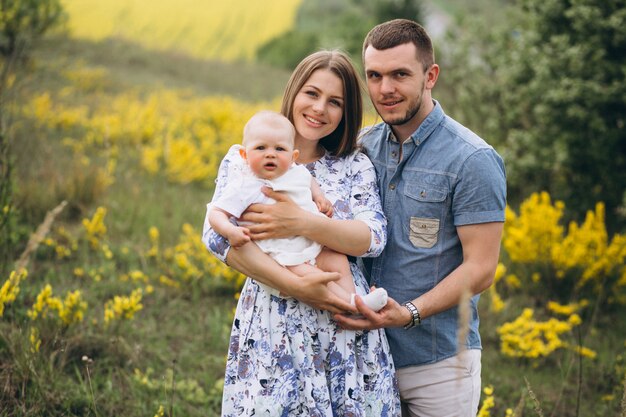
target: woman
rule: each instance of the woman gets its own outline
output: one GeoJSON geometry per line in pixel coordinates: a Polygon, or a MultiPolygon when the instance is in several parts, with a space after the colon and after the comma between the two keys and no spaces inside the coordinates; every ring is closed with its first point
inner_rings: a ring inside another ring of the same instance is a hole
{"type": "MultiPolygon", "coordinates": [[[[394,416],[401,414],[393,367],[384,330],[360,332],[342,330],[332,319],[332,312],[355,311],[354,307],[332,295],[324,283],[339,278],[338,274],[322,273],[299,277],[278,265],[252,242],[231,251],[228,242],[212,231],[206,220],[203,241],[215,255],[249,277],[242,291],[232,329],[225,378],[222,415],[331,416],[394,416]]],[[[319,183],[326,196],[334,205],[333,219],[306,212],[278,192],[266,192],[278,202],[268,206],[254,206],[243,218],[258,223],[249,227],[253,240],[302,235],[334,250],[352,256],[377,256],[386,242],[386,225],[379,198],[374,168],[369,160],[357,150],[356,138],[362,119],[362,103],[358,76],[346,55],[337,51],[320,51],[304,59],[293,72],[285,91],[281,112],[294,124],[296,131],[295,148],[299,150],[298,163],[306,166],[319,183]],[[281,221],[277,222],[272,215],[279,212],[281,221]]],[[[236,149],[231,149],[220,166],[214,198],[220,195],[227,185],[229,175],[240,168],[242,163],[236,149]]],[[[367,283],[355,263],[350,262],[351,269],[358,294],[367,294],[367,283]]]]}

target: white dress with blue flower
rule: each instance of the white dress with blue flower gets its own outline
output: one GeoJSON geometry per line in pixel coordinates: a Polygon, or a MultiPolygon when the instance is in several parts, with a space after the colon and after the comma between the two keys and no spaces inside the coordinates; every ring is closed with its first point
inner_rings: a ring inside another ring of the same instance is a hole
{"type": "MultiPolygon", "coordinates": [[[[360,331],[344,330],[337,326],[329,312],[315,309],[292,298],[283,298],[248,277],[242,290],[232,327],[226,368],[222,408],[222,416],[400,416],[400,405],[394,368],[384,330],[360,331]]],[[[371,229],[371,244],[366,256],[378,256],[386,243],[386,223],[380,202],[374,168],[368,158],[359,151],[342,158],[327,154],[319,160],[306,166],[319,183],[326,196],[333,204],[335,219],[357,219],[366,223],[371,229]]],[[[227,178],[240,170],[243,162],[235,145],[229,150],[219,169],[214,199],[219,196],[227,185],[227,178]]],[[[229,248],[228,242],[213,231],[205,219],[203,241],[210,251],[224,262],[229,248]]],[[[352,261],[350,264],[357,292],[362,295],[368,292],[368,285],[360,269],[352,261]]]]}

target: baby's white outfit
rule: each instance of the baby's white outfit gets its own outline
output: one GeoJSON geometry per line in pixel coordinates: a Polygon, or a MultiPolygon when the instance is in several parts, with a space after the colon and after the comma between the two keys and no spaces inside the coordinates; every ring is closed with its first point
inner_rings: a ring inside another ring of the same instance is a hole
{"type": "MultiPolygon", "coordinates": [[[[313,201],[311,190],[312,177],[310,173],[304,166],[293,164],[285,174],[273,180],[258,179],[249,169],[244,169],[239,180],[233,181],[229,177],[229,188],[212,205],[229,213],[238,219],[248,206],[255,203],[272,204],[276,201],[264,195],[260,189],[265,185],[276,191],[285,192],[297,205],[306,210],[317,214],[322,215],[313,201]]],[[[255,241],[262,251],[268,254],[281,265],[289,266],[307,263],[315,264],[315,259],[322,249],[320,244],[305,237],[298,236],[287,238],[267,239],[255,241]]],[[[245,223],[239,222],[244,227],[245,223]]]]}

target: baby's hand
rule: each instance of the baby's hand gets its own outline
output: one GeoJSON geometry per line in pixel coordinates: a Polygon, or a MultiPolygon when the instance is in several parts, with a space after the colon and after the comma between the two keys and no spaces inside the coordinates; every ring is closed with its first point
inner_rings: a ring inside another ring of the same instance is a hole
{"type": "Polygon", "coordinates": [[[329,200],[324,197],[320,198],[315,201],[317,207],[320,212],[324,214],[328,217],[332,217],[333,212],[333,208],[332,204],[329,200]]]}
{"type": "Polygon", "coordinates": [[[230,232],[228,238],[231,247],[237,248],[242,246],[247,243],[250,242],[249,231],[247,228],[241,227],[237,227],[230,232]]]}

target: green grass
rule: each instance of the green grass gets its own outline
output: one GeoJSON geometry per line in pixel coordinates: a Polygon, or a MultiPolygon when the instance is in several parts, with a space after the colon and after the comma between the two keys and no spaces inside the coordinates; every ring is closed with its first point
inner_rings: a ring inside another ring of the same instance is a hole
{"type": "MultiPolygon", "coordinates": [[[[188,89],[199,96],[212,95],[229,95],[243,101],[258,101],[271,100],[282,95],[283,90],[290,73],[288,71],[250,63],[228,63],[215,60],[204,60],[170,52],[161,52],[148,50],[135,43],[121,39],[109,39],[97,42],[56,37],[45,40],[37,49],[34,59],[40,59],[53,69],[61,70],[79,62],[96,67],[103,66],[109,71],[113,92],[122,92],[129,88],[138,88],[147,91],[156,88],[188,89]]],[[[62,82],[52,74],[41,73],[36,76],[49,88],[57,86],[62,82]]]]}

